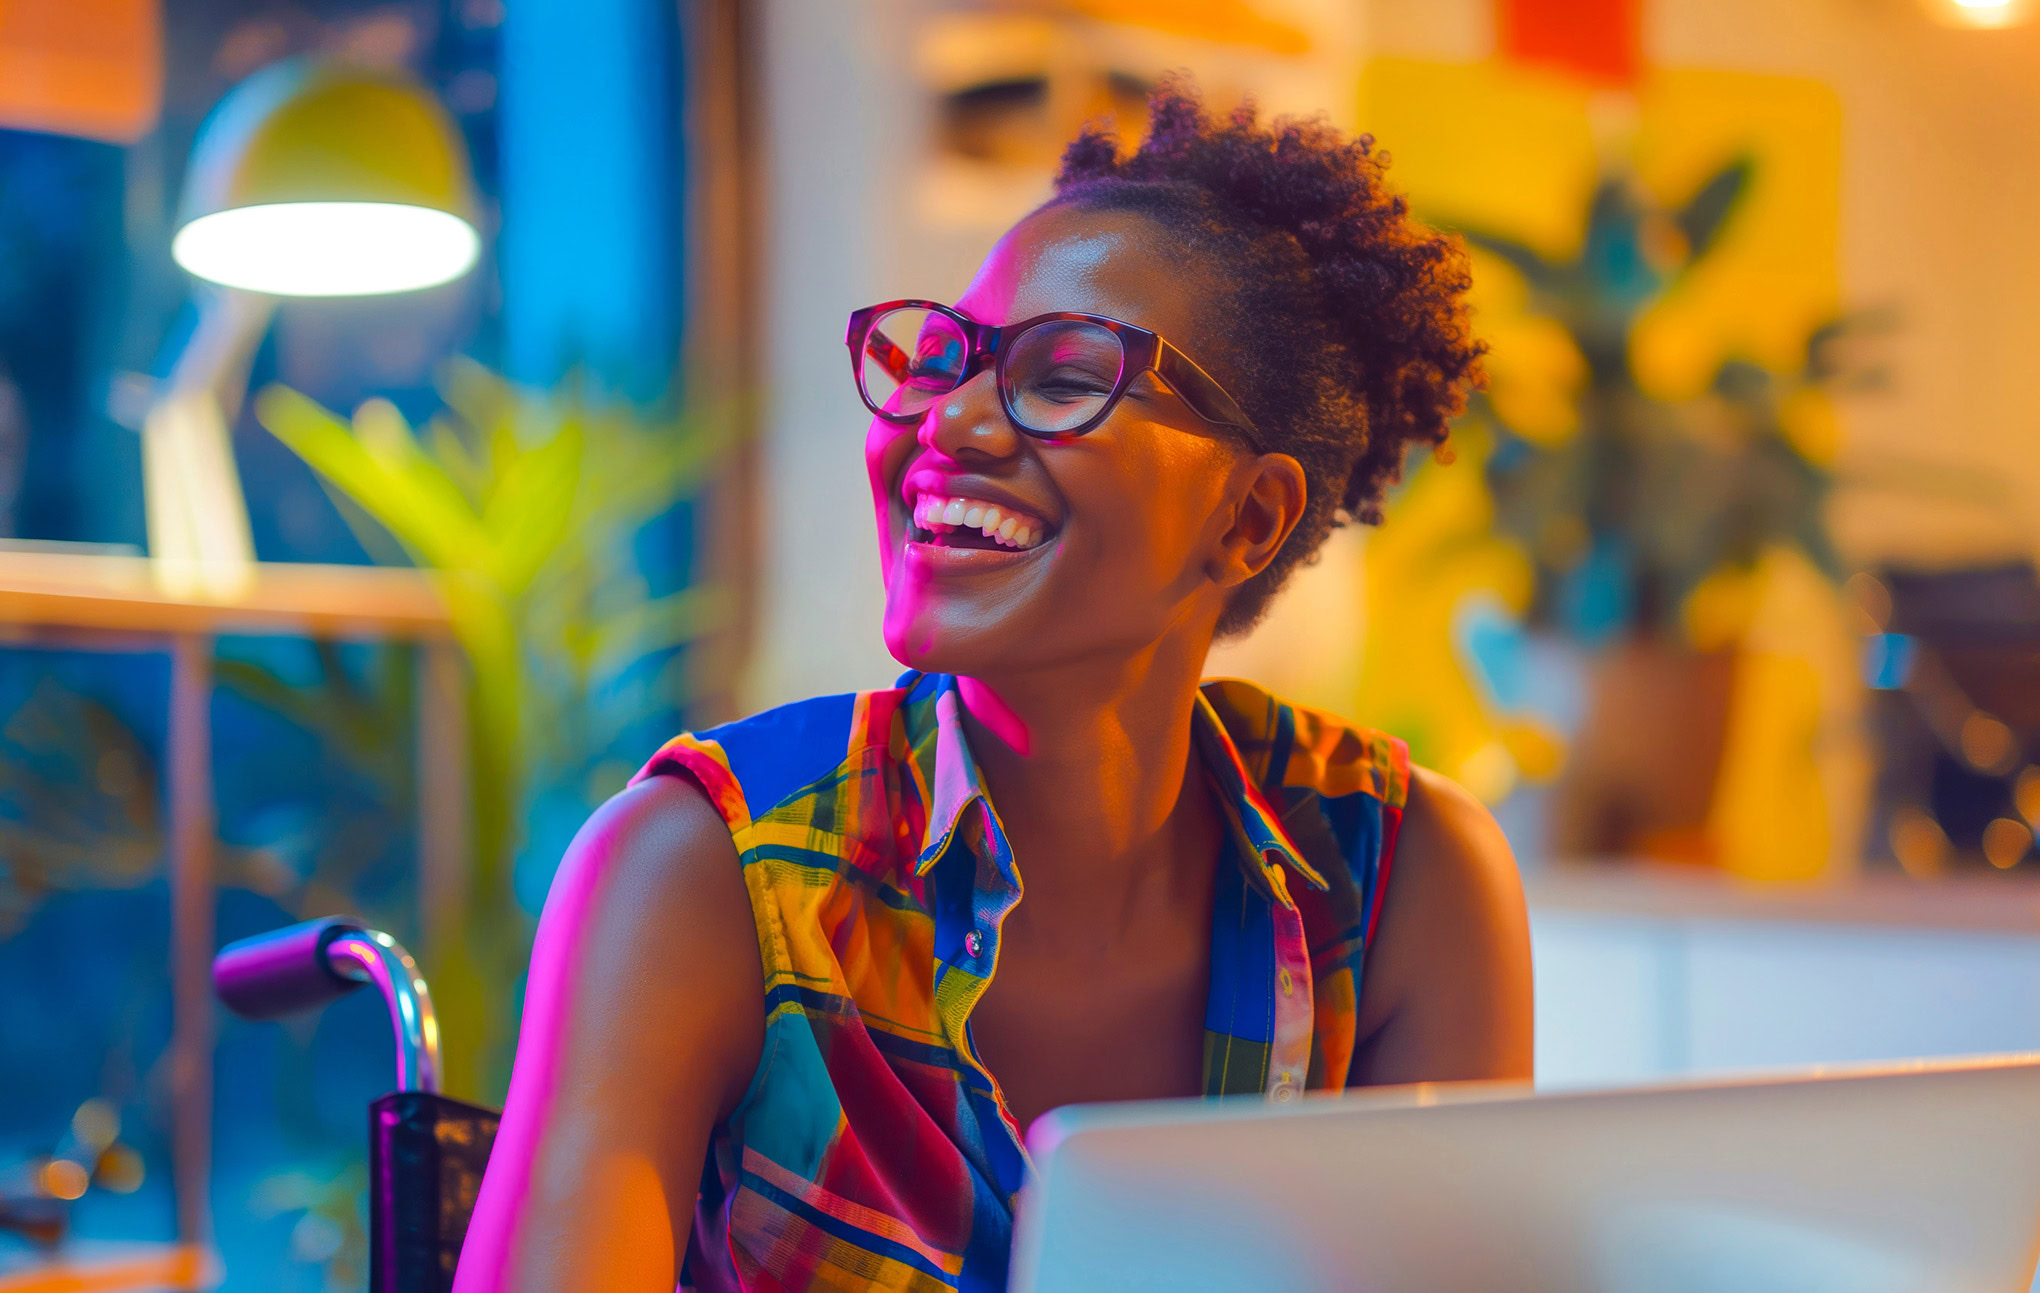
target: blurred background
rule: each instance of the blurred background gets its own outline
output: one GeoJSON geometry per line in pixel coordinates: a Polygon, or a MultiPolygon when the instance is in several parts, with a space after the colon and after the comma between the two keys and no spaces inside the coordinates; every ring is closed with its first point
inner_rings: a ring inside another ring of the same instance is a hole
{"type": "Polygon", "coordinates": [[[288,1026],[237,1023],[211,1005],[204,965],[221,941],[306,917],[351,911],[412,945],[440,1001],[454,1095],[501,1100],[531,925],[571,832],[669,734],[798,697],[888,683],[856,398],[840,350],[848,310],[894,296],[954,297],[994,237],[1046,195],[1061,144],[1098,116],[1136,137],[1156,78],[1189,68],[1214,104],[1313,113],[1378,136],[1417,212],[1468,241],[1492,379],[1439,457],[1411,463],[1380,531],[1342,531],[1251,638],[1219,647],[1211,666],[1394,732],[1493,806],[1525,867],[1537,946],[1540,1080],[1592,1084],[1787,1063],[2040,1047],[2040,441],[2028,356],[2040,343],[2040,27],[2023,0],[160,0],[15,0],[0,20],[0,1290],[89,1287],[364,1288],[365,1101],[389,1085],[384,1010],[365,995],[288,1026]],[[272,226],[248,215],[313,203],[394,205],[424,222],[362,244],[353,225],[272,226]]]}

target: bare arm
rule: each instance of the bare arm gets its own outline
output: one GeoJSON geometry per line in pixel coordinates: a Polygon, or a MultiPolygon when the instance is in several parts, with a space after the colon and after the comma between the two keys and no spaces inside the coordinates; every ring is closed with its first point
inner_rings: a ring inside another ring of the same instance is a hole
{"type": "Polygon", "coordinates": [[[762,973],[752,914],[728,829],[696,785],[683,779],[656,776],[619,794],[597,811],[574,839],[552,888],[537,932],[509,1098],[456,1276],[456,1293],[569,1293],[574,1290],[672,1293],[686,1239],[712,1127],[737,1104],[759,1060],[764,1029],[762,973]]]}
{"type": "Polygon", "coordinates": [[[1415,768],[1386,892],[1379,934],[1365,965],[1352,1083],[1369,1085],[1472,1079],[1529,1079],[1532,1075],[1531,955],[1523,893],[1509,845],[1485,808],[1455,783],[1424,768],[1415,768]]]}

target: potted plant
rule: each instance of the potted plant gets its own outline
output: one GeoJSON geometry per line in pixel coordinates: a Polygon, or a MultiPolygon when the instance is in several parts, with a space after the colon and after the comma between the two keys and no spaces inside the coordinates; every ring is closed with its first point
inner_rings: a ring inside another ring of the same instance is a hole
{"type": "Polygon", "coordinates": [[[1660,205],[1621,175],[1603,177],[1589,200],[1578,254],[1555,260],[1498,233],[1464,229],[1466,241],[1514,267],[1527,283],[1531,311],[1561,325],[1580,362],[1571,429],[1564,435],[1519,431],[1488,398],[1477,402],[1474,415],[1492,437],[1486,467],[1496,529],[1523,550],[1532,574],[1525,623],[1569,644],[1586,657],[1585,707],[1550,814],[1551,849],[1562,857],[1645,856],[1692,862],[1720,861],[1709,822],[1729,732],[1752,574],[1771,556],[1787,551],[1832,582],[1842,571],[1823,519],[1833,473],[1802,448],[1805,427],[1831,394],[1876,384],[1883,374],[1855,360],[1848,341],[1883,320],[1869,314],[1834,319],[1809,333],[1796,371],[1781,374],[1741,358],[1726,359],[1697,398],[1674,400],[1653,396],[1638,380],[1631,347],[1640,320],[1716,249],[1751,183],[1755,164],[1741,157],[1722,165],[1678,205],[1660,205]]]}

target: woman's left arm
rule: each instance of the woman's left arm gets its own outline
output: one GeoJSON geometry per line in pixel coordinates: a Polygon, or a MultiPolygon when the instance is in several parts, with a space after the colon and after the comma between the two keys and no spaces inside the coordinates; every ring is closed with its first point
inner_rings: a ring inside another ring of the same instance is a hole
{"type": "Polygon", "coordinates": [[[1532,1074],[1532,992],[1530,943],[1522,887],[1508,843],[1486,808],[1456,783],[1427,769],[1415,767],[1390,868],[1378,933],[1365,961],[1356,1050],[1349,1086],[1474,1079],[1528,1080],[1532,1074]]]}

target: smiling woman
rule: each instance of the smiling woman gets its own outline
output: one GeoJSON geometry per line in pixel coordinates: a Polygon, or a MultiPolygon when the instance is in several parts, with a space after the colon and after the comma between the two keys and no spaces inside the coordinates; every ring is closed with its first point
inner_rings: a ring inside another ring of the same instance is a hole
{"type": "Polygon", "coordinates": [[[1213,638],[1251,625],[1290,572],[1345,518],[1372,521],[1409,445],[1438,445],[1477,373],[1460,248],[1409,220],[1367,138],[1344,139],[1320,122],[1213,121],[1181,85],[1154,96],[1151,136],[1130,156],[1097,131],[1070,146],[1056,197],[1003,236],[957,303],[900,300],[856,312],[847,331],[886,585],[885,643],[909,672],[892,688],[804,702],[671,741],[575,841],[541,925],[509,1104],[461,1267],[459,1289],[662,1289],[841,1288],[994,1288],[1003,1285],[1028,1123],[1059,1104],[1172,1096],[1255,1094],[1272,1101],[1378,1083],[1529,1075],[1529,946],[1509,849],[1482,808],[1385,734],[1282,702],[1249,682],[1199,680],[1213,638]]]}

